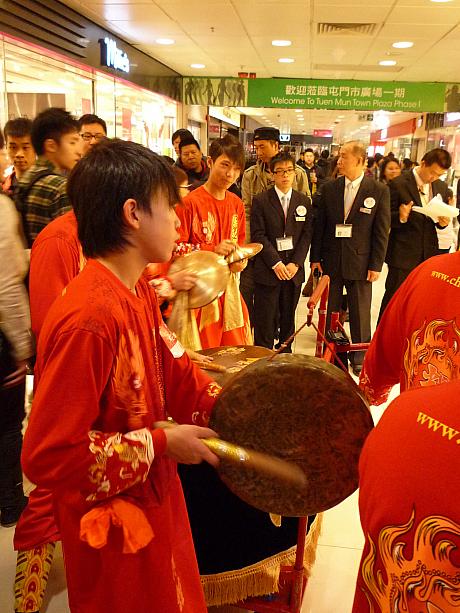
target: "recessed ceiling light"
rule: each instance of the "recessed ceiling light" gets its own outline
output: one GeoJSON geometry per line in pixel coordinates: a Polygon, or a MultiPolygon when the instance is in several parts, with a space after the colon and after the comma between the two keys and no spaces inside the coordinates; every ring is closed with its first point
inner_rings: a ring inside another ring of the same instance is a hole
{"type": "Polygon", "coordinates": [[[304,111],[301,109],[295,109],[295,112],[297,113],[301,113],[304,111]]]}
{"type": "Polygon", "coordinates": [[[446,3],[451,1],[453,0],[431,0],[432,2],[441,3],[446,3]]]}
{"type": "Polygon", "coordinates": [[[206,68],[205,67],[205,65],[200,63],[194,63],[190,65],[191,68],[200,69],[206,68]]]}
{"type": "Polygon", "coordinates": [[[383,60],[379,62],[379,65],[384,66],[392,66],[396,65],[397,62],[394,60],[383,60]]]}
{"type": "Polygon", "coordinates": [[[286,47],[291,46],[292,42],[289,40],[275,39],[277,40],[272,40],[272,46],[281,47],[286,47]]]}
{"type": "Polygon", "coordinates": [[[294,63],[295,60],[292,58],[279,58],[278,61],[280,63],[294,63]]]}
{"type": "Polygon", "coordinates": [[[395,48],[402,49],[410,48],[413,47],[414,43],[410,41],[399,41],[401,42],[396,42],[391,45],[395,48]]]}
{"type": "Polygon", "coordinates": [[[155,40],[156,43],[162,45],[171,45],[175,44],[175,40],[170,38],[159,38],[155,40]]]}

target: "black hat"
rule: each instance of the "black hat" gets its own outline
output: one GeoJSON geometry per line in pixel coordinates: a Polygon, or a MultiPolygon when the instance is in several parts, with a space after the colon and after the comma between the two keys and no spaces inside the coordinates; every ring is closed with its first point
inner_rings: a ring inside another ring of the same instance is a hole
{"type": "Polygon", "coordinates": [[[266,140],[279,142],[280,135],[280,131],[276,128],[268,127],[262,127],[254,130],[254,141],[261,140],[266,140]]]}

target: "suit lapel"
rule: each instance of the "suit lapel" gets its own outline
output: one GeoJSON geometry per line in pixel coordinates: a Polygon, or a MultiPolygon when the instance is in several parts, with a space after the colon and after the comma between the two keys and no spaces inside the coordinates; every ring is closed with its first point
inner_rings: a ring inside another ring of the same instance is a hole
{"type": "Polygon", "coordinates": [[[410,196],[414,203],[418,206],[422,206],[420,195],[417,183],[415,178],[413,172],[410,172],[405,175],[406,182],[406,186],[410,196]]]}
{"type": "Polygon", "coordinates": [[[344,203],[345,181],[345,177],[341,177],[336,180],[336,211],[337,223],[341,224],[344,223],[344,203]]]}
{"type": "Polygon", "coordinates": [[[365,199],[373,194],[373,179],[364,176],[361,182],[348,217],[346,222],[350,222],[354,217],[365,199]]]}
{"type": "Polygon", "coordinates": [[[290,221],[294,214],[298,203],[297,196],[297,192],[293,190],[291,193],[291,197],[290,200],[287,214],[286,219],[286,221],[290,221]]]}

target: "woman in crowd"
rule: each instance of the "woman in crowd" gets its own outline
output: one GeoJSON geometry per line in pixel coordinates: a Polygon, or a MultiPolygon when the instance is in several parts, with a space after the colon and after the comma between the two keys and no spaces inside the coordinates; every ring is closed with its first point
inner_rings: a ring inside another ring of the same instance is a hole
{"type": "Polygon", "coordinates": [[[401,169],[399,164],[395,159],[390,157],[385,157],[381,163],[380,170],[380,181],[381,181],[387,184],[392,180],[401,174],[401,169]]]}

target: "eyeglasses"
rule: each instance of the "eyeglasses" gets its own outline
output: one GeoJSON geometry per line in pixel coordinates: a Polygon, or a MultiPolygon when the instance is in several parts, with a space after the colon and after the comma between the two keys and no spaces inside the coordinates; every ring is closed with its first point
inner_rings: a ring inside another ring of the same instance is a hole
{"type": "Polygon", "coordinates": [[[97,141],[98,142],[107,137],[105,136],[107,135],[98,133],[99,134],[94,134],[87,132],[83,133],[80,134],[80,135],[82,139],[88,142],[92,140],[93,139],[97,141]]]}
{"type": "Polygon", "coordinates": [[[282,169],[274,170],[273,173],[274,174],[278,176],[287,176],[293,174],[295,171],[294,167],[289,169],[282,169]]]}

